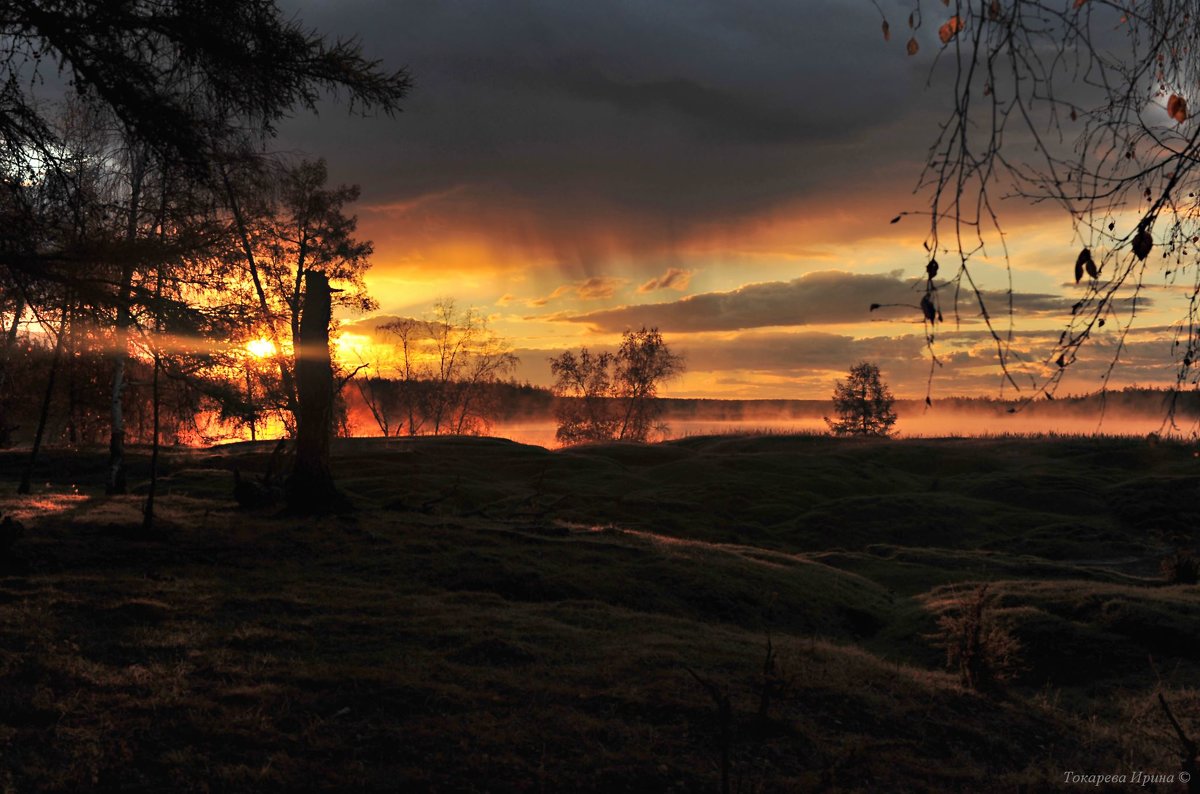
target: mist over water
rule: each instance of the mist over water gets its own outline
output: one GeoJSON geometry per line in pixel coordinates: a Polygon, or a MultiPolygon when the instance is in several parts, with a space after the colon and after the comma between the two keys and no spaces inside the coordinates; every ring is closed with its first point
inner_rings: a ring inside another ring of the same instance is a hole
{"type": "Polygon", "coordinates": [[[995,413],[984,411],[954,410],[932,410],[925,414],[900,415],[896,425],[898,435],[906,437],[972,437],[1006,435],[1041,435],[1048,434],[1071,435],[1132,436],[1143,437],[1152,433],[1188,435],[1194,428],[1194,423],[1189,421],[1172,433],[1169,426],[1164,427],[1165,413],[1156,414],[1109,411],[1103,415],[1081,412],[1064,412],[1058,415],[1034,413],[995,413]]]}
{"type": "MultiPolygon", "coordinates": [[[[1147,436],[1152,433],[1168,436],[1193,437],[1197,428],[1194,419],[1180,417],[1174,430],[1166,422],[1166,413],[1107,411],[1102,419],[1098,413],[1065,410],[1052,413],[1028,412],[1008,413],[1004,411],[935,408],[925,411],[899,412],[894,436],[902,438],[973,437],[1016,435],[1147,436]]],[[[829,431],[822,416],[792,416],[764,415],[756,418],[728,419],[668,419],[666,435],[656,435],[652,440],[667,440],[706,435],[749,434],[824,434],[829,431]]],[[[555,437],[556,423],[552,420],[530,419],[495,424],[490,435],[554,449],[560,446],[555,437]]]]}
{"type": "MultiPolygon", "coordinates": [[[[1044,398],[1025,403],[991,398],[951,397],[936,399],[927,407],[923,400],[897,399],[894,408],[898,416],[893,435],[902,438],[918,438],[1057,435],[1088,436],[1145,437],[1151,434],[1194,440],[1200,427],[1200,392],[1182,392],[1177,395],[1162,389],[1130,389],[1101,394],[1067,395],[1051,400],[1044,398]]],[[[752,434],[828,434],[825,417],[834,414],[832,401],[783,399],[737,400],[664,398],[662,419],[667,429],[650,437],[651,442],[709,435],[752,434]]],[[[558,447],[552,398],[537,394],[510,401],[490,424],[487,435],[552,449],[558,447]]],[[[348,400],[350,433],[370,438],[382,432],[362,401],[348,400]]],[[[388,435],[404,435],[402,423],[394,416],[388,435]]]]}

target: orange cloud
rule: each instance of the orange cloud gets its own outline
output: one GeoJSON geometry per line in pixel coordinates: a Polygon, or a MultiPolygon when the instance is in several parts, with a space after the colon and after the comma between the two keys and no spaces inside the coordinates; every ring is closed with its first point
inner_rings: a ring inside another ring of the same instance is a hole
{"type": "Polygon", "coordinates": [[[686,290],[695,271],[671,267],[665,273],[642,284],[638,287],[637,292],[646,293],[663,289],[671,289],[679,291],[686,290]]]}
{"type": "Polygon", "coordinates": [[[580,281],[560,286],[547,296],[527,301],[529,306],[544,306],[553,300],[568,296],[573,296],[580,300],[594,300],[610,298],[614,296],[617,290],[626,283],[626,279],[611,277],[591,277],[580,281]]]}

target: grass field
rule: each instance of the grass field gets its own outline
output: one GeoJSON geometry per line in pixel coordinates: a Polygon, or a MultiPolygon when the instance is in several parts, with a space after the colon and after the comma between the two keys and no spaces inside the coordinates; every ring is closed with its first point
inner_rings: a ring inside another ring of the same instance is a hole
{"type": "MultiPolygon", "coordinates": [[[[169,453],[159,508],[165,537],[138,538],[141,496],[103,497],[103,452],[47,453],[32,497],[0,496],[0,511],[23,522],[26,530],[0,567],[0,790],[276,791],[313,789],[415,791],[720,791],[724,760],[731,791],[1005,791],[1062,788],[1065,773],[1179,773],[1178,743],[1155,698],[1161,691],[1191,736],[1200,736],[1200,587],[1164,583],[1158,563],[1173,550],[1198,546],[1200,459],[1188,444],[1087,438],[866,441],[770,435],[692,438],[656,445],[609,445],[554,451],[499,440],[458,438],[341,442],[336,461],[340,484],[359,509],[347,516],[305,520],[235,508],[231,469],[251,473],[267,466],[270,443],[169,453]],[[995,596],[993,614],[1022,645],[1014,681],[981,693],[964,687],[934,640],[939,621],[984,581],[995,596]],[[770,643],[774,673],[763,674],[770,643]]],[[[13,493],[22,456],[4,453],[0,473],[13,493]]]]}

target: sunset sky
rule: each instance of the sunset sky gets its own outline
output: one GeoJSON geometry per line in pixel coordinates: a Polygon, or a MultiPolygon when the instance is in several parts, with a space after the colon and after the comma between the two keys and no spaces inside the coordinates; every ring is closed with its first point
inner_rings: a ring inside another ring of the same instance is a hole
{"type": "MultiPolygon", "coordinates": [[[[412,71],[417,86],[398,119],[358,120],[332,104],[317,117],[301,116],[281,127],[281,149],[327,158],[333,180],[361,184],[360,231],[377,248],[369,283],[381,306],[375,317],[349,317],[344,330],[364,340],[383,318],[424,314],[442,296],[484,311],[521,357],[518,378],[549,384],[547,357],[572,346],[611,347],[626,327],[656,324],[688,363],[688,373],[667,390],[670,396],[761,398],[829,396],[833,382],[860,358],[877,362],[898,396],[923,397],[930,363],[918,309],[867,312],[871,303],[916,303],[927,257],[921,246],[927,228],[916,217],[888,223],[900,211],[922,209],[926,199],[912,192],[948,98],[944,68],[929,72],[939,46],[935,24],[920,29],[921,54],[905,56],[904,13],[891,6],[893,39],[883,41],[879,14],[868,0],[621,2],[288,0],[285,6],[306,23],[333,34],[360,36],[369,54],[412,71]]],[[[1015,294],[1015,346],[1033,363],[1045,359],[1082,291],[1069,281],[1079,244],[1066,217],[1057,211],[1038,212],[1014,203],[1004,207],[1015,294]]],[[[971,300],[962,299],[957,329],[950,316],[938,333],[934,396],[1000,394],[1001,379],[993,348],[971,300]]],[[[1179,316],[1180,289],[1164,285],[1147,290],[1116,383],[1173,383],[1170,322],[1179,316]]],[[[1067,392],[1093,391],[1112,356],[1116,326],[1112,323],[1064,384],[1067,392]]],[[[979,262],[973,268],[1008,330],[1003,262],[979,262]]]]}

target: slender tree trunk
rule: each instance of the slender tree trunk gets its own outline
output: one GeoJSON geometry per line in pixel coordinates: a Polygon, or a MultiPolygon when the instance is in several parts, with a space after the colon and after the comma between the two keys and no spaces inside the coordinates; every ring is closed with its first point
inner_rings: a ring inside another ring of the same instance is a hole
{"type": "Polygon", "coordinates": [[[246,378],[247,400],[249,423],[249,427],[252,441],[256,441],[256,426],[257,422],[256,409],[254,403],[254,396],[251,370],[248,361],[246,367],[246,378]]]}
{"type": "Polygon", "coordinates": [[[74,448],[78,443],[78,403],[76,341],[76,316],[73,311],[68,319],[67,358],[67,424],[67,434],[68,444],[74,448]]]}
{"type": "Polygon", "coordinates": [[[293,290],[289,306],[291,312],[290,325],[293,344],[295,346],[299,336],[302,311],[302,286],[305,273],[307,250],[307,234],[302,223],[299,232],[299,236],[295,278],[293,284],[293,290]]]}
{"type": "Polygon", "coordinates": [[[157,267],[155,293],[155,340],[153,353],[152,400],[152,447],[150,465],[150,480],[146,500],[144,505],[142,530],[147,533],[153,530],[155,513],[154,512],[157,483],[157,471],[160,443],[160,392],[159,387],[161,363],[161,355],[159,347],[161,325],[162,264],[157,267]]]}
{"type": "Polygon", "coordinates": [[[864,436],[869,434],[868,421],[869,417],[868,415],[867,390],[865,384],[862,391],[861,404],[862,433],[864,436]]]}
{"type": "MultiPolygon", "coordinates": [[[[124,494],[127,488],[124,461],[124,448],[125,426],[123,410],[123,396],[125,384],[126,355],[120,348],[122,343],[118,342],[118,346],[114,354],[113,375],[110,402],[111,425],[109,451],[109,468],[106,489],[107,495],[124,494]]],[[[124,333],[118,332],[118,337],[124,340],[124,333]]]]}
{"type": "Polygon", "coordinates": [[[57,372],[60,363],[67,321],[70,310],[69,298],[64,296],[59,330],[57,336],[49,374],[40,412],[34,440],[30,455],[20,481],[17,493],[26,494],[30,493],[32,475],[41,446],[46,425],[47,425],[57,372]]]}
{"type": "Polygon", "coordinates": [[[19,323],[25,312],[26,307],[23,295],[18,295],[14,309],[14,314],[12,324],[6,331],[4,354],[8,355],[16,341],[19,328],[19,323]]]}
{"type": "MultiPolygon", "coordinates": [[[[416,436],[416,424],[415,420],[417,392],[416,379],[412,378],[413,372],[409,335],[412,329],[408,329],[402,338],[405,371],[403,382],[405,399],[408,417],[408,436],[416,436]]],[[[401,432],[398,427],[397,436],[401,432]]]]}
{"type": "MultiPolygon", "coordinates": [[[[626,398],[626,407],[619,432],[617,436],[619,440],[625,440],[628,434],[628,430],[630,423],[633,419],[635,412],[640,413],[643,402],[646,398],[640,387],[634,387],[626,398]]],[[[646,440],[639,435],[635,440],[642,441],[646,440]]]]}
{"type": "Polygon", "coordinates": [[[286,494],[288,507],[291,511],[307,514],[344,510],[348,505],[334,485],[330,464],[330,450],[334,424],[334,386],[329,344],[329,330],[331,318],[331,291],[328,278],[320,272],[310,270],[305,273],[305,294],[296,359],[299,412],[297,424],[296,451],[293,469],[287,481],[286,494]]]}
{"type": "MultiPolygon", "coordinates": [[[[109,469],[106,493],[110,495],[126,493],[127,487],[124,455],[125,423],[123,404],[128,356],[128,332],[133,323],[131,307],[132,297],[133,263],[127,258],[122,267],[117,299],[117,312],[113,358],[113,372],[110,402],[111,422],[109,453],[109,469]]],[[[126,233],[126,241],[130,243],[137,239],[142,182],[145,166],[145,154],[130,164],[130,193],[126,233]]]]}
{"type": "Polygon", "coordinates": [[[6,447],[11,440],[10,435],[13,428],[9,426],[6,409],[8,398],[6,387],[8,380],[7,374],[11,358],[11,354],[16,342],[20,321],[25,311],[25,303],[23,295],[18,294],[14,306],[14,314],[12,324],[5,332],[3,351],[0,361],[0,447],[6,447]]]}
{"type": "Polygon", "coordinates": [[[457,411],[458,417],[455,428],[455,434],[459,435],[463,434],[466,423],[473,400],[475,383],[467,383],[462,385],[462,396],[458,403],[457,411]]]}
{"type": "MultiPolygon", "coordinates": [[[[150,465],[150,480],[143,510],[142,531],[147,534],[153,531],[155,519],[155,503],[157,491],[161,427],[160,419],[161,408],[160,376],[162,368],[162,314],[163,274],[164,264],[161,259],[157,262],[154,298],[154,328],[152,394],[152,445],[150,465]]],[[[165,242],[166,237],[166,220],[168,207],[169,185],[169,170],[164,163],[162,172],[163,182],[160,192],[160,203],[157,221],[159,243],[165,242]]]]}
{"type": "Polygon", "coordinates": [[[154,367],[152,380],[153,424],[152,431],[153,435],[150,465],[150,479],[146,500],[144,505],[142,530],[148,532],[153,530],[155,515],[154,511],[157,485],[157,473],[160,445],[160,395],[159,384],[161,361],[159,352],[155,349],[154,358],[154,367]]]}
{"type": "Polygon", "coordinates": [[[279,369],[288,411],[298,420],[298,394],[293,374],[285,359],[264,288],[261,279],[253,246],[241,208],[231,182],[226,171],[222,168],[221,173],[229,206],[234,218],[243,251],[259,303],[260,310],[275,348],[275,356],[279,369]]]}

